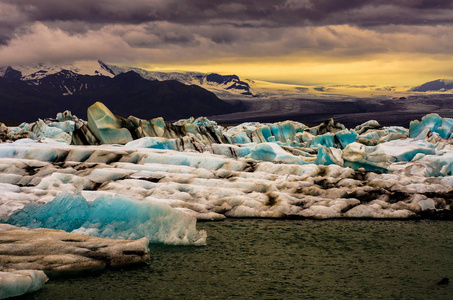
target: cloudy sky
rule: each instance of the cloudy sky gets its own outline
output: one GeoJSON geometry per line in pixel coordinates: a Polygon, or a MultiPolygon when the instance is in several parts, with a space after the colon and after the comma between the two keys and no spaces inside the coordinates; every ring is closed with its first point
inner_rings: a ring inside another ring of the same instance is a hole
{"type": "Polygon", "coordinates": [[[0,65],[31,64],[40,62],[65,63],[76,60],[99,59],[112,63],[142,67],[152,70],[188,70],[208,72],[234,73],[247,78],[302,84],[363,83],[414,85],[440,78],[453,78],[453,0],[229,0],[71,0],[0,0],[0,65]]]}

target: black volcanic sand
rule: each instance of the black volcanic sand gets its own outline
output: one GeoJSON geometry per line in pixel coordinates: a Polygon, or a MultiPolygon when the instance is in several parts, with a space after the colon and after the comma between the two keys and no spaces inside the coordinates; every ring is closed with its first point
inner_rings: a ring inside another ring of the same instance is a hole
{"type": "Polygon", "coordinates": [[[453,117],[453,94],[432,95],[410,96],[403,100],[399,99],[348,98],[330,99],[296,99],[292,98],[240,100],[246,111],[208,117],[220,124],[238,124],[244,122],[275,122],[289,120],[301,122],[307,125],[316,125],[330,118],[343,124],[348,128],[352,128],[369,120],[377,120],[382,126],[409,126],[410,121],[420,119],[425,115],[431,113],[436,113],[443,117],[453,117]]]}

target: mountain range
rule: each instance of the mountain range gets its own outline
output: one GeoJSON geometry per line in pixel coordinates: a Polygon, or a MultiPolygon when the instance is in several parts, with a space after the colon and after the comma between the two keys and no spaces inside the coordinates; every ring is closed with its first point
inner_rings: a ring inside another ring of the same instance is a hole
{"type": "MultiPolygon", "coordinates": [[[[340,101],[344,100],[357,102],[361,99],[405,99],[425,93],[449,93],[453,88],[453,81],[438,79],[413,88],[407,87],[369,85],[344,85],[310,86],[283,84],[241,79],[236,75],[221,75],[214,73],[184,72],[156,72],[133,67],[123,67],[105,63],[101,61],[81,61],[71,64],[57,65],[41,64],[26,66],[0,67],[0,120],[17,121],[34,121],[38,118],[53,117],[59,112],[68,109],[81,118],[86,118],[86,108],[97,101],[103,102],[116,114],[124,116],[132,115],[146,119],[161,116],[170,121],[182,118],[231,114],[239,112],[248,115],[254,111],[266,111],[265,116],[284,114],[273,107],[282,99],[287,99],[285,106],[292,107],[293,103],[292,99],[306,99],[312,106],[322,99],[340,101]]],[[[290,109],[293,114],[302,111],[290,109]]],[[[303,111],[310,111],[309,107],[305,107],[303,111]]],[[[321,109],[317,114],[327,112],[321,109]]]]}
{"type": "Polygon", "coordinates": [[[56,113],[66,110],[70,110],[79,117],[86,118],[86,108],[97,101],[102,101],[115,113],[125,116],[132,115],[142,118],[151,118],[161,116],[169,120],[176,120],[182,118],[205,116],[228,113],[240,110],[238,106],[221,100],[213,93],[201,87],[194,85],[187,85],[175,80],[147,80],[134,71],[127,71],[116,74],[112,74],[104,64],[99,63],[99,68],[93,69],[85,69],[79,66],[70,68],[65,66],[49,68],[40,65],[30,69],[8,67],[0,69],[0,102],[2,106],[0,113],[0,120],[17,121],[33,121],[39,118],[48,117],[55,117],[56,113]]]}

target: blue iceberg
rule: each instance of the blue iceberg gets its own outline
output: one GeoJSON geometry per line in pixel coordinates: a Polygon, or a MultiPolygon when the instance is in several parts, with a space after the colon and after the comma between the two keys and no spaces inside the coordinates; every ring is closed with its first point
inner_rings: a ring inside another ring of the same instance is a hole
{"type": "Polygon", "coordinates": [[[443,118],[436,114],[429,114],[424,116],[421,121],[415,120],[410,123],[410,138],[423,138],[423,133],[426,134],[427,130],[431,131],[431,132],[439,134],[439,136],[443,138],[447,138],[451,137],[451,133],[453,128],[453,119],[449,118],[443,118]]]}
{"type": "Polygon", "coordinates": [[[66,231],[87,234],[92,236],[119,239],[138,239],[146,236],[152,243],[161,243],[177,245],[206,245],[206,232],[196,230],[196,219],[164,204],[156,204],[132,199],[122,195],[113,196],[109,195],[99,197],[93,201],[88,201],[81,195],[63,193],[56,196],[54,200],[43,205],[31,204],[9,216],[5,222],[13,225],[31,228],[43,228],[58,229],[66,231]]]}

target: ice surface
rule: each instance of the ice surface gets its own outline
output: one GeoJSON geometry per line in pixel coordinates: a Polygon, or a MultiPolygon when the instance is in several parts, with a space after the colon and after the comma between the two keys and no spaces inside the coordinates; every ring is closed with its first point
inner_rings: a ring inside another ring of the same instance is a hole
{"type": "Polygon", "coordinates": [[[17,271],[5,272],[0,271],[0,299],[3,299],[22,295],[28,293],[34,292],[39,290],[48,279],[43,271],[35,270],[15,270],[17,271]]]}
{"type": "Polygon", "coordinates": [[[142,202],[123,196],[108,196],[100,197],[89,203],[82,195],[73,195],[64,193],[59,195],[52,201],[43,205],[31,204],[8,217],[4,222],[18,226],[25,226],[31,228],[43,228],[60,229],[69,232],[84,233],[92,236],[122,239],[136,239],[147,237],[150,242],[172,244],[201,245],[206,244],[206,232],[196,230],[196,219],[175,210],[165,205],[142,202]]]}

